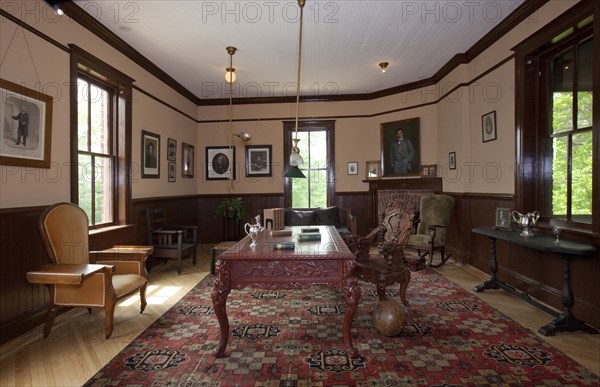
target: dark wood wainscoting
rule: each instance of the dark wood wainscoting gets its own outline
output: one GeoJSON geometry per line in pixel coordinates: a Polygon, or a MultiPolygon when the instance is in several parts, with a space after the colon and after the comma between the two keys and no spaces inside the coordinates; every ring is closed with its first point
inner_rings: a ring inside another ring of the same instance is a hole
{"type": "MultiPolygon", "coordinates": [[[[45,286],[28,284],[25,273],[48,262],[37,228],[37,221],[44,207],[31,207],[0,210],[0,235],[3,242],[1,249],[0,322],[1,344],[43,323],[45,316],[48,295],[45,286]]],[[[219,243],[223,237],[223,221],[219,218],[215,219],[214,209],[224,195],[199,195],[195,196],[155,198],[132,200],[132,225],[90,235],[91,249],[104,249],[116,244],[146,244],[146,207],[165,207],[170,222],[176,224],[198,224],[201,243],[219,243]]],[[[470,231],[473,227],[495,225],[495,208],[515,208],[513,195],[446,193],[456,198],[456,209],[450,222],[447,238],[447,248],[458,262],[471,265],[489,274],[490,243],[487,238],[475,235],[470,231]]],[[[560,298],[562,287],[562,263],[559,257],[545,255],[533,250],[498,242],[497,251],[499,266],[498,277],[512,286],[557,309],[563,309],[560,298]]],[[[600,327],[600,300],[598,296],[598,274],[600,270],[600,260],[596,257],[587,257],[572,261],[572,285],[575,296],[574,314],[595,327],[600,327]]],[[[335,204],[350,209],[357,218],[358,234],[365,235],[372,229],[373,209],[372,191],[359,192],[338,192],[335,196],[335,204]]],[[[252,194],[246,195],[232,194],[226,196],[241,196],[247,205],[247,219],[240,223],[239,227],[251,220],[265,208],[283,207],[283,194],[252,194]]],[[[382,187],[394,186],[393,182],[386,181],[382,187]]],[[[541,228],[536,228],[535,232],[546,232],[541,228]]]]}

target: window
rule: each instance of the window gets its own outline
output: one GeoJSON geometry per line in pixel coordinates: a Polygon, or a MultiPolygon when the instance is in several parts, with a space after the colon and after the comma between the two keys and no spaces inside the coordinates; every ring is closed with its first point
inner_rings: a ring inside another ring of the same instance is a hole
{"type": "MultiPolygon", "coordinates": [[[[299,122],[298,133],[300,154],[304,160],[304,164],[300,168],[307,179],[296,178],[284,180],[285,190],[285,206],[297,208],[311,208],[326,207],[333,203],[334,185],[334,163],[330,160],[334,160],[333,142],[334,134],[334,121],[320,121],[318,122],[299,122]]],[[[284,154],[289,156],[294,136],[295,122],[284,122],[285,141],[284,154]]]]}
{"type": "Polygon", "coordinates": [[[75,46],[71,46],[71,79],[72,83],[71,94],[71,200],[87,212],[91,228],[98,228],[126,223],[131,193],[131,183],[129,176],[131,137],[131,114],[130,101],[132,80],[111,67],[75,46]]]}
{"type": "Polygon", "coordinates": [[[598,32],[594,32],[593,25],[594,13],[598,13],[600,8],[592,2],[582,2],[516,47],[517,101],[516,111],[517,127],[517,196],[515,206],[522,210],[542,210],[542,224],[555,223],[569,230],[581,232],[598,234],[600,230],[598,200],[598,160],[599,127],[594,125],[594,119],[600,112],[598,101],[594,101],[593,90],[597,90],[600,70],[598,52],[594,50],[594,44],[598,42],[598,32]]]}

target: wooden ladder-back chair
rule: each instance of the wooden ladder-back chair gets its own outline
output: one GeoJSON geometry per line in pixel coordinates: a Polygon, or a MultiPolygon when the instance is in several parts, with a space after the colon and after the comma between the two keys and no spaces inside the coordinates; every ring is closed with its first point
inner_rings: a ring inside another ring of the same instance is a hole
{"type": "Polygon", "coordinates": [[[36,282],[47,284],[50,292],[50,302],[45,325],[43,331],[45,338],[50,334],[59,307],[86,307],[91,312],[91,307],[102,307],[105,311],[105,330],[106,338],[110,337],[113,331],[113,320],[115,307],[118,300],[139,291],[141,304],[140,313],[144,311],[146,304],[145,292],[148,283],[145,268],[145,261],[151,248],[118,246],[106,251],[97,251],[89,252],[88,231],[88,218],[83,209],[71,203],[57,203],[46,208],[39,219],[38,226],[44,246],[51,264],[45,267],[46,270],[58,267],[67,275],[76,274],[77,269],[81,271],[77,282],[73,284],[57,281],[36,282]],[[81,270],[82,266],[93,266],[100,270],[81,270]]]}
{"type": "Polygon", "coordinates": [[[420,209],[418,222],[416,232],[408,238],[407,249],[416,250],[419,257],[421,267],[424,266],[425,257],[429,254],[429,261],[428,266],[436,268],[442,266],[450,257],[451,254],[445,254],[445,242],[448,224],[452,216],[454,209],[454,197],[442,194],[430,194],[422,197],[420,203],[420,209]],[[434,252],[440,251],[440,261],[433,264],[434,252]]]}
{"type": "Polygon", "coordinates": [[[177,259],[177,271],[180,276],[182,269],[182,259],[188,257],[192,259],[193,265],[196,265],[196,248],[198,241],[197,226],[191,225],[169,225],[167,221],[166,212],[163,208],[146,209],[147,221],[147,229],[148,243],[154,247],[153,257],[160,258],[177,259]]]}
{"type": "Polygon", "coordinates": [[[380,300],[386,300],[385,292],[387,287],[395,283],[400,284],[400,299],[404,305],[409,305],[406,296],[406,289],[410,281],[410,272],[406,266],[404,249],[414,223],[414,213],[403,203],[391,201],[386,208],[382,224],[371,231],[367,236],[363,237],[353,235],[345,238],[348,247],[355,253],[356,263],[354,274],[358,279],[375,284],[377,288],[377,293],[380,300]],[[370,246],[384,229],[384,241],[378,244],[379,254],[370,254],[370,246]]]}

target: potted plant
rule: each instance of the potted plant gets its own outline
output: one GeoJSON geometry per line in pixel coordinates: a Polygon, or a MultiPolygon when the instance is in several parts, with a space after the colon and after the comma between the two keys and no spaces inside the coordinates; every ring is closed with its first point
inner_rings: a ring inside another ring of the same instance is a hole
{"type": "Polygon", "coordinates": [[[215,209],[215,217],[219,216],[223,216],[225,218],[233,218],[238,220],[242,220],[245,216],[246,213],[245,204],[241,197],[227,197],[220,202],[215,209]]]}

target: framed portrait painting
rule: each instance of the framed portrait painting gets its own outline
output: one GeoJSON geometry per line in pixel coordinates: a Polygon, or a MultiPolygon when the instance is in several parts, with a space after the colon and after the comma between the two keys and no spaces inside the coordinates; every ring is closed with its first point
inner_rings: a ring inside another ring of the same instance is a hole
{"type": "Polygon", "coordinates": [[[0,131],[1,135],[0,142],[0,164],[39,168],[50,168],[51,158],[51,133],[53,100],[50,96],[0,78],[0,131]]]}
{"type": "Polygon", "coordinates": [[[176,166],[175,162],[168,162],[168,182],[175,182],[176,180],[176,166]]]}
{"type": "Polygon", "coordinates": [[[141,153],[142,174],[142,178],[160,178],[160,137],[159,135],[148,131],[142,130],[141,153]]]}
{"type": "Polygon", "coordinates": [[[350,175],[357,175],[358,173],[358,162],[348,162],[347,165],[347,174],[350,175]]]}
{"type": "Polygon", "coordinates": [[[496,111],[493,111],[486,114],[482,115],[482,142],[492,141],[497,139],[496,118],[496,111]]]}
{"type": "Polygon", "coordinates": [[[186,143],[182,143],[182,177],[187,178],[194,178],[194,146],[186,143]]]}
{"type": "Polygon", "coordinates": [[[218,146],[214,147],[206,147],[206,180],[223,180],[234,179],[236,178],[235,169],[235,146],[231,147],[227,146],[218,146]]]}
{"type": "Polygon", "coordinates": [[[410,119],[385,123],[381,124],[381,167],[384,177],[393,176],[420,176],[421,172],[420,168],[421,164],[420,153],[420,121],[418,117],[410,119]]]}
{"type": "Polygon", "coordinates": [[[167,153],[167,160],[171,162],[175,162],[176,160],[176,155],[177,143],[176,139],[168,138],[167,153]]]}
{"type": "Polygon", "coordinates": [[[246,170],[245,177],[268,177],[272,176],[272,145],[245,145],[246,170]]]}
{"type": "Polygon", "coordinates": [[[510,218],[511,214],[509,208],[496,208],[495,228],[498,229],[511,229],[511,225],[510,218]]]}

